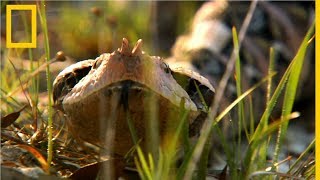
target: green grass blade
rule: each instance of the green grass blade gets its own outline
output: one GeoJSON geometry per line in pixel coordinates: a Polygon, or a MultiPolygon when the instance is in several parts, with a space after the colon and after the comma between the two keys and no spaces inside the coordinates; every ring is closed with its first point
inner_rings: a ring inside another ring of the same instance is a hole
{"type": "Polygon", "coordinates": [[[142,166],[139,160],[138,161],[139,157],[134,157],[135,164],[139,175],[142,180],[147,180],[147,178],[145,172],[142,168],[142,166]]]}
{"type": "Polygon", "coordinates": [[[154,166],[154,162],[153,158],[151,154],[148,154],[149,165],[151,173],[152,171],[153,173],[155,169],[154,166]]]}
{"type": "Polygon", "coordinates": [[[164,168],[166,168],[164,161],[164,156],[160,148],[159,153],[159,158],[157,166],[156,166],[157,168],[155,172],[155,179],[159,179],[164,178],[164,174],[168,174],[165,172],[164,173],[164,168]]]}
{"type": "MultiPolygon", "coordinates": [[[[264,142],[265,139],[275,131],[277,130],[279,126],[283,124],[288,122],[288,121],[296,118],[299,117],[300,114],[296,112],[294,112],[287,116],[271,124],[265,129],[261,131],[260,135],[255,138],[249,145],[244,159],[244,163],[247,168],[245,171],[248,173],[249,172],[248,169],[250,169],[252,160],[253,160],[253,155],[258,148],[259,145],[264,142]]],[[[244,176],[246,176],[246,173],[244,173],[244,176]]]]}
{"type": "MultiPolygon", "coordinates": [[[[250,146],[259,140],[256,139],[260,139],[260,137],[263,133],[265,127],[263,126],[269,122],[267,122],[272,111],[279,97],[285,86],[289,80],[288,80],[291,74],[291,71],[295,73],[294,68],[296,66],[295,63],[297,59],[297,57],[301,56],[301,50],[305,52],[306,48],[306,45],[309,40],[310,35],[306,36],[306,37],[302,45],[298,52],[296,57],[294,59],[290,64],[282,77],[272,96],[269,101],[267,106],[255,131],[249,142],[250,146]]],[[[251,162],[253,153],[249,150],[253,147],[249,147],[249,149],[247,152],[245,160],[244,159],[244,164],[248,165],[252,163],[251,162]]],[[[286,123],[284,123],[285,127],[286,123]]],[[[284,116],[282,117],[287,117],[285,116],[284,116]]]]}
{"type": "Polygon", "coordinates": [[[264,112],[256,129],[249,142],[249,143],[253,141],[260,135],[263,130],[264,126],[263,126],[269,118],[270,115],[283,89],[284,88],[292,68],[292,64],[294,63],[291,63],[288,67],[281,79],[270,100],[264,112]]]}
{"type": "Polygon", "coordinates": [[[263,126],[269,118],[270,115],[281,93],[287,81],[288,76],[290,71],[291,71],[292,64],[290,64],[283,76],[278,85],[266,108],[256,129],[249,142],[250,143],[256,139],[260,135],[263,130],[264,126],[263,126]]]}
{"type": "Polygon", "coordinates": [[[232,108],[233,108],[241,101],[250,94],[257,88],[262,85],[262,83],[266,82],[270,76],[274,76],[276,74],[274,73],[270,75],[269,75],[261,80],[261,81],[256,84],[252,87],[246,91],[234,101],[218,115],[214,124],[212,125],[214,125],[220,121],[225,115],[229,113],[232,108]]]}
{"type": "MultiPolygon", "coordinates": [[[[275,53],[274,48],[271,47],[270,50],[269,54],[270,56],[269,61],[268,74],[271,74],[276,71],[274,70],[275,62],[275,53]]],[[[267,106],[271,96],[273,85],[272,87],[273,82],[272,84],[272,78],[271,76],[268,80],[267,87],[266,102],[266,106],[267,106]]],[[[265,126],[266,125],[269,123],[265,122],[265,126]]]]}
{"type": "Polygon", "coordinates": [[[301,161],[307,154],[309,152],[313,149],[314,149],[315,145],[315,139],[313,139],[313,140],[309,145],[304,151],[305,152],[302,152],[298,158],[291,166],[287,173],[290,174],[292,171],[301,161]]]}
{"type": "MultiPolygon", "coordinates": [[[[258,156],[257,169],[259,169],[265,166],[267,158],[267,154],[268,146],[270,138],[268,140],[264,141],[261,145],[259,149],[258,156]]],[[[273,48],[270,48],[270,57],[269,61],[268,74],[270,74],[274,73],[275,56],[273,48]]],[[[266,107],[268,106],[270,99],[272,88],[272,78],[271,76],[268,80],[267,86],[266,103],[266,107]]],[[[269,117],[265,116],[266,119],[262,120],[263,124],[262,123],[263,129],[267,129],[268,127],[268,118],[269,117]]]]}
{"type": "Polygon", "coordinates": [[[151,172],[149,168],[148,169],[148,165],[143,153],[140,147],[138,145],[137,150],[139,161],[139,162],[135,164],[138,165],[136,164],[140,165],[141,169],[141,172],[143,172],[143,178],[144,176],[146,180],[147,179],[151,180],[152,178],[151,172]]]}
{"type": "Polygon", "coordinates": [[[158,115],[162,112],[159,112],[158,101],[158,99],[155,94],[151,93],[147,96],[149,97],[144,100],[147,101],[147,107],[149,111],[146,111],[149,113],[145,113],[145,117],[147,122],[146,136],[147,136],[149,140],[147,143],[147,149],[152,155],[155,161],[157,161],[159,152],[157,151],[159,150],[158,148],[160,144],[160,142],[159,123],[158,115]]]}
{"type": "MultiPolygon", "coordinates": [[[[310,39],[313,36],[315,27],[315,20],[312,25],[309,29],[296,55],[292,61],[293,65],[292,67],[292,71],[290,71],[290,73],[287,84],[284,97],[282,112],[282,117],[284,117],[291,113],[295,99],[297,89],[300,76],[304,61],[306,53],[308,46],[310,43],[310,39]]],[[[289,123],[284,123],[279,129],[278,135],[273,161],[274,162],[278,161],[278,158],[281,147],[281,145],[284,139],[287,130],[288,124],[289,123]]]]}
{"type": "MultiPolygon", "coordinates": [[[[234,28],[233,26],[232,31],[233,39],[234,51],[236,59],[235,66],[236,83],[237,97],[241,96],[242,92],[241,81],[241,65],[239,53],[239,45],[237,33],[235,26],[234,28]]],[[[237,157],[241,157],[241,150],[240,145],[241,147],[242,128],[243,127],[245,131],[247,137],[249,137],[248,129],[247,129],[244,116],[244,102],[242,101],[240,101],[238,105],[238,146],[237,151],[238,149],[237,157]]]]}
{"type": "MultiPolygon", "coordinates": [[[[53,116],[52,100],[51,95],[52,97],[52,90],[51,79],[50,66],[48,65],[47,64],[46,69],[47,86],[48,96],[48,129],[47,127],[48,133],[48,155],[47,159],[49,167],[50,168],[51,163],[53,156],[53,139],[52,141],[53,133],[53,129],[52,114],[53,116]]],[[[51,58],[50,57],[50,51],[49,44],[48,31],[46,18],[45,3],[44,1],[41,1],[41,5],[38,5],[38,9],[43,33],[45,38],[44,37],[45,44],[44,42],[45,47],[46,61],[49,62],[51,58]]]]}
{"type": "MultiPolygon", "coordinates": [[[[186,179],[190,179],[192,174],[193,173],[197,163],[202,153],[201,153],[207,139],[212,131],[212,124],[215,124],[214,121],[217,114],[219,105],[221,101],[223,94],[230,76],[233,71],[235,59],[234,60],[234,55],[232,55],[229,62],[227,64],[225,72],[223,75],[218,87],[217,93],[215,94],[215,98],[213,102],[209,111],[208,116],[205,121],[198,141],[197,142],[195,149],[194,149],[192,154],[194,161],[189,163],[187,169],[188,169],[184,174],[184,178],[186,179]]],[[[243,40],[249,24],[251,20],[255,7],[256,9],[257,1],[253,1],[250,6],[246,17],[241,28],[239,35],[239,41],[241,46],[242,39],[243,40]]]]}
{"type": "MultiPolygon", "coordinates": [[[[263,79],[258,83],[256,84],[251,88],[246,91],[232,103],[219,114],[213,122],[213,124],[211,124],[211,129],[213,129],[222,118],[229,113],[231,109],[235,107],[237,104],[251,93],[263,83],[267,81],[269,77],[268,75],[267,77],[263,79]]],[[[194,153],[195,149],[195,148],[200,142],[200,138],[196,144],[196,145],[192,146],[191,150],[188,152],[178,172],[177,179],[182,179],[185,174],[186,169],[188,165],[192,160],[192,154],[194,153]]],[[[275,73],[273,73],[271,76],[275,75],[275,73]]]]}
{"type": "Polygon", "coordinates": [[[185,154],[184,161],[183,160],[182,164],[178,170],[177,174],[176,179],[180,180],[184,178],[183,177],[187,169],[188,165],[191,161],[192,159],[192,155],[195,149],[195,146],[192,146],[190,150],[190,151],[185,154]]]}
{"type": "Polygon", "coordinates": [[[253,96],[249,95],[249,105],[250,121],[250,134],[249,138],[248,142],[249,141],[251,137],[254,133],[254,129],[255,123],[254,115],[253,106],[252,97],[253,96]]]}
{"type": "Polygon", "coordinates": [[[212,133],[211,132],[207,140],[201,155],[200,160],[198,163],[197,179],[204,179],[206,178],[207,170],[207,166],[210,152],[212,144],[211,142],[212,138],[211,140],[212,135],[211,135],[212,133]]]}
{"type": "Polygon", "coordinates": [[[193,81],[196,88],[198,95],[199,93],[200,99],[202,104],[204,104],[205,110],[207,113],[209,109],[201,92],[198,85],[197,85],[196,81],[193,81]]]}
{"type": "Polygon", "coordinates": [[[138,158],[136,158],[135,162],[137,167],[139,167],[138,170],[139,174],[142,179],[166,179],[170,176],[175,176],[172,172],[172,168],[171,167],[175,164],[176,158],[175,159],[177,147],[179,143],[179,139],[181,138],[181,133],[182,133],[186,123],[188,123],[188,117],[189,111],[184,108],[184,105],[185,101],[181,101],[180,108],[180,113],[179,122],[176,127],[174,133],[170,139],[170,140],[166,146],[162,150],[161,147],[159,151],[158,161],[154,161],[154,156],[150,154],[148,154],[148,164],[145,157],[140,147],[139,146],[137,150],[138,152],[138,158]]]}
{"type": "MultiPolygon", "coordinates": [[[[197,179],[205,179],[207,171],[208,157],[209,159],[210,150],[212,146],[211,141],[211,135],[210,135],[205,145],[201,156],[200,159],[199,163],[198,168],[199,169],[197,173],[197,179]]],[[[207,113],[209,109],[199,88],[195,81],[194,80],[194,84],[198,93],[200,97],[200,99],[205,108],[205,110],[207,113]]],[[[186,149],[187,153],[190,149],[190,147],[189,147],[186,149]]]]}
{"type": "Polygon", "coordinates": [[[180,121],[177,127],[173,136],[170,141],[169,152],[174,152],[180,136],[183,131],[184,125],[189,122],[187,121],[188,117],[189,111],[184,108],[184,101],[181,101],[180,108],[180,121]]]}
{"type": "Polygon", "coordinates": [[[127,110],[125,111],[126,115],[126,120],[128,125],[132,140],[135,146],[136,145],[138,144],[138,137],[136,131],[136,130],[132,121],[131,116],[129,110],[127,110]]]}
{"type": "Polygon", "coordinates": [[[305,179],[310,180],[311,180],[315,179],[316,169],[316,165],[314,164],[313,163],[312,167],[311,167],[306,171],[308,172],[305,172],[306,176],[305,174],[305,179]]]}
{"type": "Polygon", "coordinates": [[[232,172],[238,168],[235,165],[235,161],[234,163],[235,159],[233,152],[234,153],[232,146],[230,149],[229,141],[228,143],[222,131],[219,126],[214,126],[214,132],[216,132],[216,133],[219,138],[219,140],[222,145],[224,151],[226,155],[227,161],[227,163],[231,171],[232,172]]]}

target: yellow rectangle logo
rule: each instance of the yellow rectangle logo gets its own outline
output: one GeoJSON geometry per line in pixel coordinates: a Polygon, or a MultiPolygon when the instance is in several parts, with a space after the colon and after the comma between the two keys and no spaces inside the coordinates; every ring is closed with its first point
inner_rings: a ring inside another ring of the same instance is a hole
{"type": "Polygon", "coordinates": [[[36,19],[37,21],[36,10],[36,5],[6,5],[6,37],[7,41],[6,42],[7,48],[36,48],[37,44],[36,42],[36,38],[37,30],[36,31],[37,26],[36,19]],[[30,10],[31,12],[31,42],[29,43],[13,43],[11,37],[12,39],[12,26],[11,28],[12,20],[12,10],[30,10]]]}

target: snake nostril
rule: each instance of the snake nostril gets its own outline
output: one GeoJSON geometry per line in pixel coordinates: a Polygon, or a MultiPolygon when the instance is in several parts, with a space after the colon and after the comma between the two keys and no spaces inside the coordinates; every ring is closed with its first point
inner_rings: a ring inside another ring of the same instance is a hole
{"type": "Polygon", "coordinates": [[[164,73],[171,74],[171,70],[169,66],[169,65],[164,62],[163,63],[162,61],[161,68],[166,72],[164,73]]]}
{"type": "Polygon", "coordinates": [[[92,67],[94,69],[96,69],[101,65],[102,61],[103,60],[99,59],[95,61],[92,67]]]}

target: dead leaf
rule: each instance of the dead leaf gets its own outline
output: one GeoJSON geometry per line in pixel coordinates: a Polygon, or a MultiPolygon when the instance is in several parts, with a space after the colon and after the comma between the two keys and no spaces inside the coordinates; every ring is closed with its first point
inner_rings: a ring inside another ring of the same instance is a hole
{"type": "Polygon", "coordinates": [[[18,111],[11,113],[3,117],[1,117],[1,128],[5,128],[9,126],[14,122],[17,120],[20,115],[21,111],[23,111],[26,107],[28,105],[26,105],[18,111]]]}
{"type": "Polygon", "coordinates": [[[224,180],[228,179],[227,172],[228,167],[227,164],[219,175],[219,179],[218,177],[219,180],[224,180]]]}
{"type": "Polygon", "coordinates": [[[19,166],[16,162],[8,161],[6,161],[6,160],[2,162],[1,165],[2,166],[14,168],[15,167],[19,167],[19,166]]]}
{"type": "Polygon", "coordinates": [[[37,159],[41,166],[43,170],[47,173],[49,172],[49,167],[45,158],[44,157],[38,150],[31,146],[22,144],[18,144],[20,145],[16,145],[16,146],[26,150],[29,152],[37,159]]]}

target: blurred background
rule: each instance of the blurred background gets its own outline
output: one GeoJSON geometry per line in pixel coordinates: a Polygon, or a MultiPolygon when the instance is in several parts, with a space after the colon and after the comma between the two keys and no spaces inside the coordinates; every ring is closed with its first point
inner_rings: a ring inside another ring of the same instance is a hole
{"type": "MultiPolygon", "coordinates": [[[[63,51],[66,58],[65,62],[53,62],[51,70],[54,77],[64,68],[78,61],[88,59],[94,59],[103,53],[112,52],[120,47],[122,38],[127,37],[132,46],[139,38],[144,40],[143,50],[150,55],[162,56],[165,60],[173,64],[179,64],[195,70],[210,80],[213,85],[217,86],[224,72],[233,49],[231,30],[234,25],[239,33],[249,9],[250,2],[222,1],[216,1],[206,6],[204,1],[175,1],[88,1],[47,1],[46,10],[51,58],[55,58],[58,51],[63,51]]],[[[275,70],[279,73],[275,78],[275,85],[295,55],[301,42],[314,19],[315,1],[273,2],[259,1],[255,9],[241,46],[240,55],[242,65],[244,90],[249,88],[267,75],[268,70],[270,46],[275,49],[275,70]]],[[[314,138],[315,118],[315,68],[314,43],[308,51],[302,72],[294,110],[302,113],[299,119],[292,122],[286,143],[286,150],[282,156],[293,155],[298,156],[314,138]]],[[[23,78],[24,73],[30,71],[30,63],[44,62],[44,37],[38,16],[37,35],[37,48],[31,50],[33,55],[31,60],[29,49],[5,49],[6,35],[6,5],[13,4],[34,4],[34,1],[1,1],[1,70],[13,74],[12,67],[8,61],[9,56],[23,78]]],[[[12,42],[23,42],[27,40],[26,29],[30,28],[30,21],[22,17],[30,17],[30,13],[22,11],[12,13],[12,42]]],[[[265,100],[266,86],[261,86],[251,97],[256,110],[254,117],[259,120],[265,106],[265,100]]],[[[228,85],[222,106],[226,106],[236,99],[236,89],[233,76],[228,85]]],[[[1,88],[11,90],[19,86],[19,82],[14,82],[9,78],[2,78],[1,88]]],[[[40,90],[45,96],[46,88],[44,69],[40,74],[40,90]]],[[[26,101],[22,94],[18,93],[14,95],[22,101],[26,101]]],[[[279,119],[279,109],[271,116],[275,119],[279,119]]],[[[1,111],[6,112],[8,108],[1,106],[1,111]]],[[[46,98],[39,102],[46,104],[46,98]]]]}

